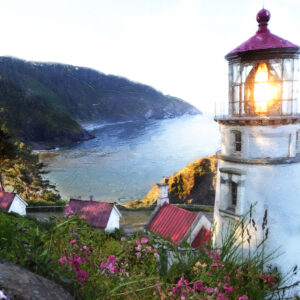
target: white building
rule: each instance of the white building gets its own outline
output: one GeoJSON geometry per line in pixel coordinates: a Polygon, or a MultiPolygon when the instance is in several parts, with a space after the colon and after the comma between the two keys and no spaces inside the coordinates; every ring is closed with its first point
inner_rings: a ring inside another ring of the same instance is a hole
{"type": "MultiPolygon", "coordinates": [[[[218,243],[222,235],[226,234],[226,228],[250,210],[250,205],[254,205],[253,216],[257,224],[262,224],[265,212],[267,209],[269,234],[266,243],[268,251],[278,250],[282,254],[273,261],[285,273],[296,265],[300,266],[300,122],[298,94],[299,84],[299,47],[269,32],[268,25],[270,14],[265,8],[258,13],[257,18],[259,28],[255,35],[225,56],[229,63],[229,94],[228,111],[216,116],[215,120],[220,124],[221,142],[221,150],[218,154],[218,166],[214,218],[217,224],[215,238],[218,243]]],[[[263,232],[261,226],[257,226],[257,231],[252,232],[252,238],[259,240],[263,238],[263,232]]],[[[300,280],[300,274],[293,279],[300,280]]]]}
{"type": "Polygon", "coordinates": [[[0,209],[7,211],[8,213],[13,212],[14,212],[23,216],[26,215],[26,206],[28,205],[18,194],[14,193],[2,192],[1,190],[0,195],[0,209]]]}

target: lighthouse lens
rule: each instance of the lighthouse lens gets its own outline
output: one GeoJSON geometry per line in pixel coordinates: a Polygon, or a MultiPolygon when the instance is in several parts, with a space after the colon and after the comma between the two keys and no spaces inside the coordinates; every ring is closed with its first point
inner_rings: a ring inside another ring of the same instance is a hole
{"type": "Polygon", "coordinates": [[[269,80],[269,72],[268,67],[266,63],[259,63],[255,76],[254,89],[254,108],[256,113],[267,113],[269,107],[273,105],[279,98],[280,94],[280,90],[278,88],[276,83],[271,83],[269,80]]]}

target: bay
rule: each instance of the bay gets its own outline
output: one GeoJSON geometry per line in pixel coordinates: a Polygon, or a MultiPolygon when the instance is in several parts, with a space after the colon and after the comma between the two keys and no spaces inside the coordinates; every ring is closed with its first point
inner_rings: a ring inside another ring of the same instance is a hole
{"type": "Polygon", "coordinates": [[[138,121],[114,123],[93,123],[83,124],[96,138],[91,140],[82,142],[63,149],[38,153],[41,159],[47,166],[49,173],[45,176],[56,184],[59,191],[64,199],[75,198],[89,199],[89,195],[93,195],[95,200],[113,202],[126,202],[136,199],[142,199],[153,185],[161,180],[165,176],[170,176],[194,160],[214,154],[220,146],[218,126],[211,115],[196,115],[163,120],[138,121]]]}

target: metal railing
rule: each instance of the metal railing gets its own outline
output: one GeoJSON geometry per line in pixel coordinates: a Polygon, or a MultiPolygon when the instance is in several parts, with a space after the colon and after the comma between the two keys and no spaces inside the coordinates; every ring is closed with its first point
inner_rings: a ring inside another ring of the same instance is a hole
{"type": "Polygon", "coordinates": [[[239,101],[235,102],[231,101],[227,102],[215,102],[215,118],[241,117],[256,117],[261,118],[268,117],[278,117],[299,116],[299,109],[298,104],[296,100],[285,100],[263,101],[255,101],[239,101]]]}

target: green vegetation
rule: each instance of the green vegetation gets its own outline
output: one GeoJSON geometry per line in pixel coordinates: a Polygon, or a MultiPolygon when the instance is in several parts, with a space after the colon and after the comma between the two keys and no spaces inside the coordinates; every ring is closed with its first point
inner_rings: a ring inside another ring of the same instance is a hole
{"type": "Polygon", "coordinates": [[[1,168],[0,173],[0,187],[2,191],[6,190],[20,194],[25,200],[36,199],[34,200],[39,200],[43,199],[43,201],[54,202],[61,200],[60,196],[56,193],[55,186],[51,184],[48,180],[43,179],[42,175],[46,173],[44,170],[44,164],[39,162],[39,159],[37,155],[32,153],[31,148],[22,143],[17,142],[13,142],[5,131],[0,129],[0,164],[1,168]]]}
{"type": "Polygon", "coordinates": [[[28,62],[10,57],[0,57],[0,108],[3,107],[7,120],[7,126],[11,135],[36,148],[45,148],[68,144],[75,141],[89,138],[88,133],[79,125],[77,121],[112,121],[158,119],[180,116],[188,113],[193,114],[200,113],[197,109],[178,98],[167,96],[148,86],[136,83],[120,77],[104,74],[91,69],[75,67],[70,65],[28,62]]]}
{"type": "MultiPolygon", "coordinates": [[[[188,165],[172,176],[162,181],[168,180],[169,189],[169,195],[170,203],[187,204],[192,204],[213,205],[215,189],[216,169],[217,160],[215,156],[213,156],[206,158],[202,158],[188,165]]],[[[158,189],[156,184],[149,192],[144,199],[130,202],[124,205],[126,208],[135,208],[150,207],[157,201],[158,195],[158,189]]]]}
{"type": "Polygon", "coordinates": [[[285,279],[272,267],[266,268],[265,264],[271,262],[271,256],[265,255],[262,247],[252,255],[251,253],[243,256],[239,250],[241,242],[253,239],[246,233],[248,227],[254,226],[252,219],[244,218],[236,223],[219,249],[208,243],[205,249],[193,250],[186,245],[181,245],[185,250],[185,254],[171,243],[156,236],[150,235],[145,236],[135,235],[126,238],[119,232],[112,234],[106,234],[102,231],[93,229],[83,220],[76,216],[70,214],[64,218],[52,218],[51,222],[42,223],[29,218],[0,212],[0,256],[42,275],[64,286],[79,299],[196,299],[243,300],[284,299],[284,289],[279,287],[285,284],[285,279]],[[175,262],[172,267],[166,268],[167,251],[174,251],[175,262]],[[245,234],[241,240],[241,229],[245,234]]]}
{"type": "Polygon", "coordinates": [[[20,140],[28,144],[35,145],[35,146],[42,145],[45,147],[49,147],[56,144],[61,144],[87,138],[87,134],[78,123],[71,118],[66,112],[56,109],[48,102],[46,98],[28,93],[17,85],[8,80],[2,79],[0,81],[0,98],[1,118],[11,136],[16,140],[20,140]]]}

